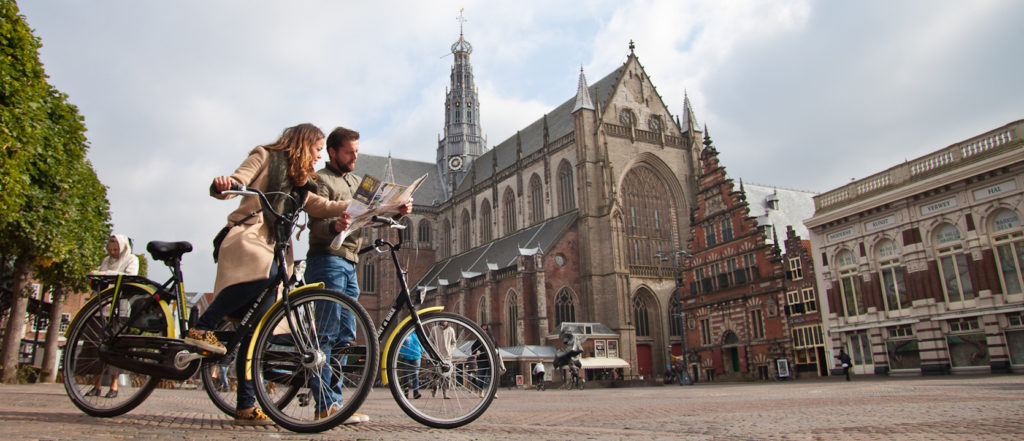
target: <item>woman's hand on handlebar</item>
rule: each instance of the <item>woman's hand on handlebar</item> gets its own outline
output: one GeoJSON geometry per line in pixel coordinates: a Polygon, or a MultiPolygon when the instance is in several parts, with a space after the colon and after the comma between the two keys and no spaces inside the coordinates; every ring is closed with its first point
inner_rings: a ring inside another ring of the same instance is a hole
{"type": "Polygon", "coordinates": [[[231,185],[236,182],[229,176],[219,176],[213,179],[213,186],[217,193],[221,193],[225,191],[230,189],[231,185]]]}

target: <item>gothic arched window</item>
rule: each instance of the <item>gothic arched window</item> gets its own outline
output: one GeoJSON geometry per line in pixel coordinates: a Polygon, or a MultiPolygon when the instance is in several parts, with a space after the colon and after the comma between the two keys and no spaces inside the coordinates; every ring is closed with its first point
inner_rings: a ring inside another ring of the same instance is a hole
{"type": "Polygon", "coordinates": [[[376,291],[376,286],[375,271],[376,267],[374,262],[367,260],[362,263],[362,273],[359,281],[361,291],[371,293],[376,291]]]}
{"type": "Polygon", "coordinates": [[[648,310],[646,305],[639,294],[634,297],[633,305],[634,321],[637,336],[650,336],[650,331],[648,310]]]}
{"type": "Polygon", "coordinates": [[[674,298],[672,300],[669,316],[670,330],[670,336],[682,336],[683,324],[683,311],[682,306],[678,299],[674,298]]]}
{"type": "Polygon", "coordinates": [[[424,219],[419,222],[418,227],[417,235],[420,243],[429,244],[431,237],[431,225],[428,219],[424,219]]]}
{"type": "Polygon", "coordinates": [[[519,344],[518,339],[518,331],[517,333],[519,312],[518,303],[518,296],[514,291],[510,291],[507,297],[507,318],[508,346],[516,346],[519,344]]]}
{"type": "Polygon", "coordinates": [[[448,219],[444,219],[441,223],[441,227],[439,233],[439,250],[441,257],[449,257],[452,253],[450,235],[451,229],[451,225],[448,219]]]}
{"type": "Polygon", "coordinates": [[[505,191],[503,200],[504,212],[505,232],[504,230],[505,235],[509,235],[517,231],[516,214],[515,206],[516,204],[514,191],[510,188],[505,191]]]}
{"type": "Polygon", "coordinates": [[[411,227],[412,223],[410,219],[405,217],[398,222],[407,228],[402,229],[398,229],[399,236],[403,242],[411,242],[413,239],[412,235],[413,231],[411,227]]]}
{"type": "Polygon", "coordinates": [[[531,223],[534,224],[541,222],[544,218],[543,201],[543,191],[541,181],[538,175],[534,174],[530,181],[530,195],[531,217],[531,223]]]}
{"type": "Polygon", "coordinates": [[[492,225],[491,206],[490,201],[484,200],[480,209],[480,223],[479,227],[481,239],[481,243],[488,243],[493,239],[492,230],[492,225]]]}
{"type": "Polygon", "coordinates": [[[488,318],[487,311],[487,298],[483,295],[479,300],[477,314],[478,312],[478,323],[482,325],[487,323],[488,318]]]}
{"type": "Polygon", "coordinates": [[[559,200],[559,214],[564,213],[575,208],[575,204],[573,178],[573,171],[568,161],[564,160],[560,163],[558,170],[559,200]]]}
{"type": "Polygon", "coordinates": [[[623,178],[622,193],[623,205],[630,218],[625,227],[627,238],[634,243],[634,252],[630,257],[628,264],[639,265],[654,265],[671,266],[671,259],[664,261],[654,258],[654,250],[673,250],[675,228],[660,228],[661,223],[672,225],[668,220],[673,212],[672,198],[663,180],[648,167],[640,166],[629,170],[623,178]]]}
{"type": "Polygon", "coordinates": [[[462,213],[460,237],[460,252],[464,252],[469,250],[471,246],[471,221],[469,211],[464,209],[462,213]]]}
{"type": "Polygon", "coordinates": [[[555,314],[556,320],[555,325],[556,329],[562,322],[575,322],[575,307],[572,296],[570,294],[567,289],[562,289],[556,297],[555,300],[555,314]]]}

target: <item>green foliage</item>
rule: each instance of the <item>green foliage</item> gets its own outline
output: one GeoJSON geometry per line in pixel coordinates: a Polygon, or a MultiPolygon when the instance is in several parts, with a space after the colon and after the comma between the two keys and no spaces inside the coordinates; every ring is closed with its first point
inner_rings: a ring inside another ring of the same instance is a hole
{"type": "Polygon", "coordinates": [[[32,33],[13,0],[0,0],[0,213],[6,214],[18,212],[26,200],[25,189],[32,186],[26,168],[36,150],[40,147],[46,121],[45,102],[48,89],[45,72],[38,58],[39,40],[32,33]]]}
{"type": "Polygon", "coordinates": [[[36,383],[40,373],[40,367],[35,366],[24,365],[19,367],[17,373],[17,380],[18,384],[32,384],[36,383]]]}
{"type": "Polygon", "coordinates": [[[3,147],[0,159],[0,210],[4,215],[0,220],[0,254],[12,256],[31,256],[37,276],[45,283],[79,290],[86,287],[85,273],[94,268],[103,256],[106,239],[110,231],[109,203],[106,198],[106,189],[99,180],[86,156],[88,145],[85,135],[86,128],[76,106],[68,102],[67,96],[46,84],[46,76],[38,59],[39,41],[31,32],[13,1],[0,0],[0,78],[0,143],[3,147]]]}

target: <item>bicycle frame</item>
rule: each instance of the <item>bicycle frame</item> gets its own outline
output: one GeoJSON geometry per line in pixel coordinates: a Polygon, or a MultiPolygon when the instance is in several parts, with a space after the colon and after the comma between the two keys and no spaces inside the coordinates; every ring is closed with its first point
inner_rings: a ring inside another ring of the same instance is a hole
{"type": "MultiPolygon", "coordinates": [[[[423,348],[432,358],[440,358],[437,350],[424,331],[419,316],[425,313],[441,311],[445,308],[441,306],[425,308],[421,310],[417,309],[408,288],[406,277],[407,271],[402,268],[397,256],[397,252],[403,244],[403,236],[399,235],[398,243],[392,243],[381,238],[375,239],[374,244],[360,250],[358,254],[363,254],[372,250],[382,253],[381,248],[387,248],[396,271],[400,286],[400,290],[388,312],[378,327],[376,335],[381,344],[381,362],[380,366],[382,384],[387,386],[388,380],[385,367],[389,356],[389,348],[397,333],[405,324],[411,320],[415,322],[417,335],[423,348]],[[403,308],[408,310],[410,314],[391,328],[392,330],[385,341],[384,336],[396,314],[403,308]]],[[[382,224],[390,225],[395,229],[398,225],[393,219],[374,216],[373,221],[382,224]]]]}

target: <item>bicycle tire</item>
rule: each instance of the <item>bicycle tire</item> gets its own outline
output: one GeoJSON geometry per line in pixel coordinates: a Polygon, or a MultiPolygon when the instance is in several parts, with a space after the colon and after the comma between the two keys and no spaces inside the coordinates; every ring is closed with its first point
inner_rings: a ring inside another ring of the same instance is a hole
{"type": "Polygon", "coordinates": [[[463,426],[475,420],[482,415],[493,401],[499,383],[496,349],[488,336],[475,322],[458,314],[443,312],[429,312],[419,316],[427,339],[441,340],[434,336],[441,333],[441,322],[446,320],[455,331],[455,344],[451,359],[451,368],[446,370],[444,360],[431,358],[425,349],[421,355],[419,367],[399,355],[402,344],[415,330],[415,325],[411,320],[402,325],[393,336],[387,352],[386,371],[389,387],[395,400],[406,414],[416,421],[429,427],[450,429],[463,426]],[[420,398],[413,393],[411,397],[405,393],[404,387],[412,377],[408,372],[417,372],[420,384],[420,398]],[[483,350],[474,351],[474,342],[481,342],[483,350]]]}
{"type": "Polygon", "coordinates": [[[287,309],[283,302],[277,304],[266,314],[255,336],[251,360],[251,371],[257,399],[268,416],[280,426],[295,432],[321,432],[333,428],[346,421],[362,404],[371,390],[379,364],[379,349],[373,324],[367,312],[359,303],[344,293],[326,289],[309,289],[290,295],[293,322],[308,336],[306,343],[317,350],[317,359],[305,362],[293,342],[301,332],[288,328],[287,309]],[[351,314],[355,325],[355,339],[348,343],[337,341],[336,327],[333,331],[317,318],[323,318],[328,307],[336,307],[351,314]],[[313,388],[310,380],[339,388],[342,399],[328,416],[319,419],[315,403],[328,400],[324,396],[326,388],[313,388]],[[290,386],[304,399],[290,401],[281,406],[277,404],[281,392],[267,390],[270,382],[290,386]],[[329,372],[327,379],[322,372],[329,372]]]}
{"type": "MultiPolygon", "coordinates": [[[[101,344],[107,338],[103,323],[108,320],[115,288],[109,287],[84,305],[68,335],[61,361],[62,380],[69,398],[75,406],[87,414],[98,417],[113,417],[129,412],[143,402],[152,392],[161,378],[110,367],[100,361],[98,352],[101,344]],[[109,375],[111,382],[120,380],[125,373],[130,381],[119,385],[116,398],[106,398],[104,393],[94,396],[86,396],[93,388],[102,388],[103,377],[109,375]]],[[[127,308],[129,316],[139,308],[137,318],[131,323],[126,323],[129,332],[145,335],[167,337],[167,316],[151,293],[135,285],[122,285],[120,291],[119,312],[127,308]]]]}
{"type": "MultiPolygon", "coordinates": [[[[237,375],[236,364],[237,347],[234,350],[216,359],[204,358],[200,369],[202,386],[213,404],[221,411],[231,417],[236,417],[237,387],[237,375]],[[221,375],[226,375],[227,382],[221,380],[221,375]]],[[[298,394],[298,388],[293,386],[284,386],[290,388],[281,394],[277,401],[278,406],[284,406],[298,394]]],[[[227,337],[227,334],[235,331],[236,323],[231,321],[222,321],[216,331],[219,336],[227,337]]],[[[229,343],[225,338],[220,338],[223,344],[229,343]]]]}

